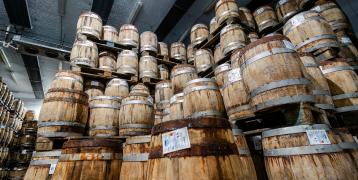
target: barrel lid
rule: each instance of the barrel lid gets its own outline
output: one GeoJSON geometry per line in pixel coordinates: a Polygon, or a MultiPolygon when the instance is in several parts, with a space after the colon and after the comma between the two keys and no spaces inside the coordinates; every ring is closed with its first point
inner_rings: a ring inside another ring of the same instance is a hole
{"type": "Polygon", "coordinates": [[[290,134],[303,133],[307,131],[305,130],[330,130],[330,128],[328,125],[324,124],[315,124],[311,125],[301,125],[288,127],[273,129],[265,131],[262,133],[262,137],[264,138],[268,137],[285,135],[290,134]]]}
{"type": "Polygon", "coordinates": [[[117,33],[118,33],[117,29],[114,27],[110,25],[106,25],[102,27],[103,29],[104,30],[113,31],[117,33]]]}
{"type": "Polygon", "coordinates": [[[220,0],[216,3],[215,10],[224,3],[227,2],[234,2],[236,5],[236,1],[234,0],[220,0]]]}
{"type": "Polygon", "coordinates": [[[89,137],[86,139],[70,139],[64,143],[63,148],[70,148],[87,147],[108,147],[121,148],[122,146],[122,141],[119,139],[100,138],[89,137]]]}
{"type": "Polygon", "coordinates": [[[107,87],[113,85],[117,85],[122,86],[129,87],[129,86],[126,80],[118,78],[114,78],[112,79],[107,83],[107,87]]]}
{"type": "Polygon", "coordinates": [[[273,8],[267,5],[259,7],[254,11],[253,15],[256,16],[259,14],[261,14],[264,10],[268,10],[273,11],[273,8]]]}
{"type": "Polygon", "coordinates": [[[205,24],[199,23],[200,24],[196,24],[191,28],[191,32],[192,32],[198,29],[199,28],[203,28],[208,29],[208,28],[205,24]]]}
{"type": "Polygon", "coordinates": [[[138,29],[136,28],[137,27],[131,24],[124,24],[120,27],[120,31],[127,30],[133,30],[137,32],[138,32],[138,29]]]}
{"type": "Polygon", "coordinates": [[[97,14],[91,11],[84,11],[79,15],[82,16],[89,16],[95,18],[102,22],[102,21],[101,17],[97,14]]]}
{"type": "Polygon", "coordinates": [[[116,59],[116,56],[111,52],[107,51],[103,51],[99,53],[99,57],[105,56],[109,56],[113,58],[114,59],[116,59]]]}

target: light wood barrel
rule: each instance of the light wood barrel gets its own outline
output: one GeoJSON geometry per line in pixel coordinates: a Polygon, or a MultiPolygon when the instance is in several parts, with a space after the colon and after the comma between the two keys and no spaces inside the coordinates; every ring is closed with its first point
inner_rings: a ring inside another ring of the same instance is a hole
{"type": "Polygon", "coordinates": [[[96,38],[97,39],[101,39],[102,33],[102,21],[101,17],[97,14],[96,13],[87,11],[88,12],[85,12],[81,13],[77,22],[77,33],[79,33],[96,38]]]}
{"type": "Polygon", "coordinates": [[[125,145],[123,149],[123,160],[121,169],[120,178],[122,180],[134,180],[132,179],[141,180],[146,180],[147,176],[147,163],[149,155],[150,149],[150,142],[151,136],[149,135],[145,135],[147,136],[136,136],[127,138],[126,141],[125,145]]]}
{"type": "Polygon", "coordinates": [[[334,134],[334,137],[337,141],[338,144],[344,151],[348,153],[355,164],[357,169],[358,165],[358,145],[354,139],[354,138],[347,128],[336,128],[332,130],[334,134]]]}
{"type": "Polygon", "coordinates": [[[304,76],[304,71],[298,55],[294,50],[286,47],[289,42],[288,39],[281,35],[275,35],[262,38],[259,40],[246,46],[240,53],[238,62],[241,70],[241,74],[245,85],[251,98],[250,103],[256,110],[256,111],[267,110],[277,106],[288,104],[293,104],[301,102],[314,102],[314,98],[309,91],[309,81],[304,76]],[[265,73],[265,77],[261,75],[265,73]]]}
{"type": "Polygon", "coordinates": [[[337,141],[334,137],[332,132],[328,126],[324,124],[317,124],[313,125],[305,125],[295,126],[264,131],[262,135],[262,142],[265,159],[266,168],[269,179],[332,179],[358,179],[358,174],[353,161],[350,159],[348,154],[343,152],[341,148],[338,146],[337,141]],[[318,141],[328,144],[311,144],[309,137],[315,138],[320,137],[318,141]],[[315,136],[311,130],[320,130],[320,133],[315,136]]]}
{"type": "Polygon", "coordinates": [[[358,51],[356,47],[353,43],[351,39],[348,35],[344,33],[344,34],[336,33],[338,40],[341,44],[340,48],[341,48],[340,50],[344,49],[342,53],[340,52],[340,57],[349,58],[353,60],[357,60],[358,55],[358,51]]]}
{"type": "Polygon", "coordinates": [[[170,57],[183,62],[183,63],[186,62],[186,48],[184,43],[180,42],[175,42],[171,44],[170,51],[170,57]]]}
{"type": "Polygon", "coordinates": [[[139,36],[138,29],[133,25],[129,24],[125,24],[120,27],[118,38],[118,43],[123,45],[135,47],[139,48],[139,36]]]}
{"type": "Polygon", "coordinates": [[[254,11],[253,15],[258,28],[259,32],[261,32],[278,24],[278,22],[275,11],[269,6],[262,6],[260,7],[254,11]]]}
{"type": "Polygon", "coordinates": [[[226,26],[221,30],[220,35],[220,44],[223,54],[225,55],[234,50],[239,48],[243,48],[245,46],[246,42],[246,37],[245,33],[240,25],[235,24],[231,24],[226,26]]]}
{"type": "Polygon", "coordinates": [[[317,6],[311,9],[316,11],[326,20],[327,20],[333,30],[336,31],[347,29],[350,27],[349,23],[343,11],[333,2],[328,2],[317,6]]]}
{"type": "Polygon", "coordinates": [[[120,73],[127,74],[138,75],[138,65],[139,67],[138,57],[136,53],[130,50],[124,50],[118,55],[117,60],[117,72],[120,73]]]}
{"type": "Polygon", "coordinates": [[[104,51],[100,53],[99,54],[99,63],[98,68],[107,71],[115,71],[116,69],[116,56],[112,53],[108,51],[104,51]]]}
{"type": "Polygon", "coordinates": [[[118,135],[118,131],[119,113],[121,99],[119,97],[109,96],[94,96],[96,97],[92,97],[89,101],[90,114],[89,119],[89,136],[113,136],[118,135]]]}
{"type": "Polygon", "coordinates": [[[167,44],[163,42],[158,42],[158,55],[165,56],[163,57],[168,57],[169,55],[169,50],[167,44]]]}
{"type": "Polygon", "coordinates": [[[173,67],[171,74],[171,79],[173,90],[173,91],[175,94],[180,92],[183,91],[184,88],[187,82],[194,79],[198,78],[198,76],[194,66],[187,64],[180,64],[173,67]]]}
{"type": "Polygon", "coordinates": [[[277,2],[276,7],[276,14],[279,21],[282,22],[286,21],[288,19],[298,12],[300,9],[297,4],[296,1],[297,0],[281,0],[277,2]]]}
{"type": "Polygon", "coordinates": [[[170,80],[165,80],[157,83],[155,87],[155,101],[157,109],[164,109],[164,105],[169,103],[170,98],[173,96],[173,92],[171,82],[170,80]]]}
{"type": "Polygon", "coordinates": [[[246,25],[253,29],[257,28],[256,27],[255,19],[254,18],[251,12],[248,8],[244,7],[239,7],[238,10],[241,11],[244,15],[247,22],[247,24],[246,25]]]}
{"type": "Polygon", "coordinates": [[[103,83],[99,81],[95,80],[87,80],[85,83],[85,92],[88,96],[90,98],[96,96],[102,96],[104,92],[105,87],[103,83]]]}
{"type": "Polygon", "coordinates": [[[118,42],[118,32],[116,28],[112,26],[108,25],[106,25],[102,27],[102,40],[103,40],[116,43],[118,42]]]}
{"type": "Polygon", "coordinates": [[[188,82],[184,90],[184,102],[183,106],[184,112],[184,118],[209,117],[224,117],[226,113],[222,97],[220,93],[219,88],[215,80],[210,78],[198,78],[188,82]]]}
{"type": "Polygon", "coordinates": [[[258,34],[254,32],[250,32],[248,35],[249,42],[251,43],[257,41],[259,38],[258,34]]]}
{"type": "Polygon", "coordinates": [[[132,96],[143,96],[147,97],[151,95],[150,94],[148,87],[146,86],[142,83],[140,83],[136,84],[137,85],[131,87],[131,90],[129,95],[132,96]]]}
{"type": "Polygon", "coordinates": [[[111,96],[120,97],[118,98],[122,99],[127,96],[128,96],[129,92],[129,86],[127,82],[127,81],[117,78],[113,78],[115,79],[110,80],[107,84],[104,95],[107,96],[111,96]]]}
{"type": "Polygon", "coordinates": [[[52,180],[74,179],[96,179],[100,180],[111,179],[119,179],[121,169],[122,159],[122,149],[120,140],[111,139],[107,138],[95,139],[90,138],[88,139],[76,139],[70,140],[64,143],[61,155],[58,161],[55,171],[53,175],[52,180]],[[96,169],[92,168],[96,167],[96,169]]]}
{"type": "Polygon", "coordinates": [[[223,57],[224,59],[224,57],[221,47],[220,43],[219,43],[215,46],[213,58],[216,65],[223,57]]]}
{"type": "Polygon", "coordinates": [[[305,76],[311,81],[312,91],[312,93],[315,97],[315,106],[316,106],[322,109],[329,110],[333,110],[334,106],[329,87],[328,83],[326,79],[323,75],[313,56],[311,54],[303,53],[300,54],[300,59],[304,66],[307,73],[309,73],[305,76]]]}
{"type": "Polygon", "coordinates": [[[158,77],[158,74],[157,61],[155,57],[148,55],[143,55],[145,56],[141,56],[139,63],[139,77],[141,78],[145,77],[156,78],[158,77]]]}
{"type": "Polygon", "coordinates": [[[36,120],[32,120],[34,121],[25,121],[22,126],[22,133],[25,134],[33,134],[37,133],[37,125],[38,121],[36,120]]]}
{"type": "Polygon", "coordinates": [[[354,72],[352,67],[343,59],[334,59],[334,61],[328,61],[321,65],[321,69],[323,74],[327,80],[332,96],[334,104],[336,108],[336,112],[341,113],[353,111],[358,111],[358,75],[354,72]]]}
{"type": "Polygon", "coordinates": [[[159,66],[158,64],[158,69],[159,73],[158,71],[159,79],[165,80],[168,80],[169,78],[169,71],[167,67],[168,66],[163,65],[165,64],[160,64],[159,66]]]}
{"type": "Polygon", "coordinates": [[[6,162],[9,158],[9,148],[5,147],[0,147],[0,164],[1,166],[5,166],[6,162]]]}
{"type": "Polygon", "coordinates": [[[285,36],[287,36],[295,47],[298,52],[313,52],[323,48],[332,47],[338,47],[337,39],[331,28],[327,21],[316,12],[314,11],[306,11],[296,15],[286,22],[283,28],[283,32],[285,36]]]}
{"type": "Polygon", "coordinates": [[[60,71],[56,73],[55,76],[54,80],[51,82],[50,89],[55,88],[65,88],[77,90],[82,91],[83,89],[83,80],[82,76],[78,73],[73,71],[60,71]]]}
{"type": "Polygon", "coordinates": [[[52,169],[50,172],[50,167],[57,167],[58,160],[61,154],[61,150],[54,150],[50,151],[36,152],[33,156],[27,171],[25,175],[24,180],[44,180],[51,179],[52,176],[54,172],[52,169]]]}
{"type": "Polygon", "coordinates": [[[235,0],[220,0],[216,3],[215,10],[215,15],[217,22],[219,25],[229,18],[235,18],[239,17],[239,13],[238,6],[235,0]]]}
{"type": "Polygon", "coordinates": [[[207,26],[204,24],[196,24],[191,28],[190,37],[190,41],[194,46],[199,44],[201,43],[208,38],[209,34],[209,30],[207,26]]]}
{"type": "Polygon", "coordinates": [[[178,94],[174,94],[170,99],[170,112],[169,119],[172,120],[183,119],[184,117],[183,105],[184,99],[184,93],[176,93],[178,94]]]}
{"type": "Polygon", "coordinates": [[[194,62],[194,56],[195,52],[193,46],[193,44],[189,44],[187,47],[186,53],[187,55],[187,60],[189,64],[193,64],[194,62]]]}
{"type": "Polygon", "coordinates": [[[214,17],[210,20],[209,29],[209,33],[211,34],[215,33],[213,32],[217,30],[216,29],[220,26],[219,25],[217,21],[216,17],[214,17]]]}
{"type": "Polygon", "coordinates": [[[154,116],[154,125],[158,124],[162,122],[163,112],[163,110],[159,109],[155,109],[154,116]]]}
{"type": "Polygon", "coordinates": [[[98,66],[98,50],[96,45],[94,42],[87,40],[81,40],[79,41],[75,41],[71,51],[70,60],[72,65],[84,66],[88,67],[95,68],[98,66]]]}
{"type": "Polygon", "coordinates": [[[197,49],[194,56],[194,63],[196,70],[198,73],[203,72],[212,67],[214,63],[212,62],[214,61],[213,58],[211,51],[206,49],[197,49]]]}
{"type": "Polygon", "coordinates": [[[141,33],[140,38],[140,52],[147,51],[149,51],[157,53],[158,51],[158,42],[156,34],[153,34],[155,33],[148,31],[144,31],[146,32],[141,33]]]}
{"type": "Polygon", "coordinates": [[[245,161],[241,159],[231,131],[230,126],[226,119],[209,117],[204,118],[172,120],[157,125],[153,127],[149,158],[148,167],[147,180],[168,179],[178,180],[181,179],[197,179],[197,178],[210,180],[219,179],[245,179],[250,180],[257,179],[255,171],[251,167],[247,165],[245,161]],[[163,154],[163,142],[162,135],[167,132],[189,126],[187,129],[188,137],[190,141],[191,148],[163,154]]]}
{"type": "Polygon", "coordinates": [[[215,79],[220,89],[221,88],[222,88],[225,83],[227,82],[227,74],[231,69],[231,65],[229,63],[225,63],[223,64],[222,64],[216,67],[214,72],[215,76],[215,79]]]}

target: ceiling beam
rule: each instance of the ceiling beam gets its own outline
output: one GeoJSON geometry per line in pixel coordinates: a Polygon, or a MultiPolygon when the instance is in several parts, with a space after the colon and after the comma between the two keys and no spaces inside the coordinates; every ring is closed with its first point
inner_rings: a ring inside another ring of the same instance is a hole
{"type": "Polygon", "coordinates": [[[102,21],[104,25],[106,24],[110,13],[113,5],[114,0],[93,0],[93,2],[92,6],[91,11],[94,12],[99,15],[102,19],[102,21]]]}
{"type": "Polygon", "coordinates": [[[28,5],[27,0],[3,0],[7,14],[8,14],[9,20],[11,24],[24,27],[27,28],[32,28],[30,16],[29,17],[28,5]]]}
{"type": "Polygon", "coordinates": [[[36,99],[43,99],[44,97],[44,95],[42,83],[40,70],[37,56],[33,56],[21,54],[22,58],[23,61],[28,74],[29,79],[34,93],[36,99]]]}

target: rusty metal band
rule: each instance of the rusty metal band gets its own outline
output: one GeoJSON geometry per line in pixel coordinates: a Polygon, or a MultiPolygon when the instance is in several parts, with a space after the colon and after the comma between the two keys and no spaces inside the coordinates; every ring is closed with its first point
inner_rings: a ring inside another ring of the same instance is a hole
{"type": "Polygon", "coordinates": [[[122,153],[107,153],[104,152],[100,153],[81,153],[65,154],[61,154],[59,161],[84,161],[89,160],[87,161],[100,160],[122,160],[122,153]]]}
{"type": "Polygon", "coordinates": [[[35,166],[40,165],[48,165],[50,166],[52,164],[56,164],[58,163],[58,159],[49,159],[47,160],[31,160],[30,165],[31,167],[31,165],[35,166]]]}
{"type": "Polygon", "coordinates": [[[36,152],[32,157],[40,158],[38,157],[59,157],[61,154],[61,150],[55,150],[57,151],[52,151],[36,152]]]}
{"type": "Polygon", "coordinates": [[[341,94],[333,96],[332,97],[333,100],[338,100],[352,98],[358,98],[358,92],[352,92],[354,93],[349,93],[341,94]]]}
{"type": "MultiPolygon", "coordinates": [[[[308,39],[308,40],[302,42],[295,46],[295,50],[297,50],[315,41],[325,39],[336,39],[338,38],[334,35],[330,34],[320,34],[322,35],[318,35],[308,39]]],[[[306,51],[309,52],[313,52],[311,51],[306,51]]]]}
{"type": "Polygon", "coordinates": [[[121,66],[117,67],[117,72],[127,73],[131,73],[137,75],[138,73],[137,69],[135,69],[137,68],[129,65],[119,65],[121,66]]]}
{"type": "Polygon", "coordinates": [[[81,83],[79,84],[83,84],[83,83],[82,79],[77,78],[69,76],[55,76],[55,80],[61,79],[59,80],[63,79],[61,80],[71,80],[81,83]]]}
{"type": "Polygon", "coordinates": [[[197,145],[193,145],[188,149],[179,150],[177,151],[166,154],[163,154],[162,150],[162,146],[155,147],[151,149],[151,151],[149,155],[149,159],[165,158],[166,157],[171,158],[180,157],[201,156],[222,156],[239,154],[238,151],[237,147],[235,143],[224,143],[214,142],[212,143],[208,143],[197,145]]]}
{"type": "Polygon", "coordinates": [[[149,153],[133,153],[129,154],[123,155],[123,161],[126,162],[139,162],[148,161],[149,157],[149,153]]]}
{"type": "Polygon", "coordinates": [[[115,105],[109,104],[93,104],[89,105],[89,107],[90,109],[101,108],[118,109],[116,110],[120,109],[120,105],[119,104],[115,105]]]}
{"type": "Polygon", "coordinates": [[[326,131],[330,130],[330,127],[328,125],[324,124],[316,124],[312,125],[303,125],[288,127],[281,128],[264,131],[262,134],[262,138],[266,138],[268,137],[285,135],[292,134],[300,133],[304,133],[308,130],[326,130],[326,131]]]}
{"type": "Polygon", "coordinates": [[[287,96],[276,99],[269,100],[259,104],[255,105],[256,110],[261,110],[269,107],[282,105],[287,104],[291,104],[303,102],[315,102],[315,97],[312,95],[299,95],[295,96],[287,96]]]}
{"type": "Polygon", "coordinates": [[[147,101],[139,100],[131,100],[123,102],[121,106],[129,105],[136,104],[141,104],[151,106],[153,106],[153,104],[147,101]]]}
{"type": "Polygon", "coordinates": [[[328,90],[312,90],[312,94],[315,95],[322,95],[331,96],[330,91],[328,90]]]}
{"type": "Polygon", "coordinates": [[[357,111],[358,109],[358,105],[354,105],[352,106],[346,106],[342,107],[338,107],[334,110],[338,113],[342,113],[344,112],[357,111]]]}
{"type": "Polygon", "coordinates": [[[152,135],[155,135],[178,129],[185,127],[192,128],[202,128],[223,129],[230,129],[230,124],[226,119],[222,118],[207,117],[204,117],[200,118],[191,118],[175,120],[164,122],[153,126],[152,131],[152,135]]]}
{"type": "Polygon", "coordinates": [[[151,135],[146,135],[142,136],[136,136],[128,138],[127,138],[125,143],[127,144],[125,145],[134,144],[138,144],[149,143],[151,140],[151,135]]]}
{"type": "Polygon", "coordinates": [[[284,156],[303,155],[318,154],[327,153],[331,153],[340,152],[343,150],[336,144],[333,144],[329,145],[317,145],[307,146],[293,147],[287,148],[269,149],[263,150],[264,156],[284,156]]]}
{"type": "Polygon", "coordinates": [[[208,110],[210,111],[203,111],[195,112],[190,115],[190,118],[196,118],[210,116],[214,116],[221,117],[225,116],[225,112],[216,111],[212,110],[208,110]]]}
{"type": "Polygon", "coordinates": [[[227,114],[231,115],[232,114],[237,113],[235,112],[240,112],[246,110],[250,110],[250,108],[253,108],[249,105],[234,105],[236,106],[228,107],[227,110],[227,114]]]}
{"type": "Polygon", "coordinates": [[[342,142],[338,144],[342,149],[347,150],[354,150],[358,149],[358,144],[354,142],[342,142]]]}
{"type": "Polygon", "coordinates": [[[38,123],[38,127],[56,126],[72,126],[84,128],[85,126],[86,125],[78,122],[64,121],[47,122],[45,122],[39,121],[38,123]]]}
{"type": "Polygon", "coordinates": [[[147,129],[151,129],[153,126],[149,124],[122,124],[124,125],[119,125],[119,129],[134,128],[147,129]]]}
{"type": "Polygon", "coordinates": [[[348,70],[353,70],[351,71],[355,70],[350,66],[337,66],[339,67],[335,67],[327,69],[322,70],[322,73],[325,74],[326,74],[334,72],[348,70]]]}
{"type": "Polygon", "coordinates": [[[317,103],[313,105],[317,107],[326,110],[324,109],[330,110],[334,110],[335,108],[333,104],[317,104],[317,103]]]}

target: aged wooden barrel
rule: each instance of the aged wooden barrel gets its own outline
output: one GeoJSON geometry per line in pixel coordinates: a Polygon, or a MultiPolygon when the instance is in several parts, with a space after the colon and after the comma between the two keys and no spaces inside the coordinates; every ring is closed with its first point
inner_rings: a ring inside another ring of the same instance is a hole
{"type": "Polygon", "coordinates": [[[189,44],[187,47],[186,53],[187,55],[187,60],[189,64],[193,64],[194,62],[194,56],[195,52],[193,46],[193,44],[189,44]]]}
{"type": "Polygon", "coordinates": [[[148,167],[147,180],[168,179],[176,180],[183,179],[206,179],[210,180],[219,179],[256,179],[256,173],[241,159],[231,131],[230,126],[227,120],[213,117],[204,117],[206,118],[183,119],[173,120],[158,124],[153,127],[149,158],[148,167]],[[172,152],[163,152],[163,141],[168,142],[168,139],[162,139],[167,132],[178,129],[182,129],[180,132],[181,138],[186,137],[184,142],[190,141],[190,148],[179,150],[172,152]]]}
{"type": "Polygon", "coordinates": [[[254,29],[256,28],[256,24],[253,16],[251,12],[248,8],[244,7],[239,7],[238,10],[241,11],[244,15],[246,19],[247,23],[246,25],[251,28],[254,29]]]}
{"type": "Polygon", "coordinates": [[[285,22],[287,20],[299,11],[300,9],[296,2],[296,0],[281,0],[277,2],[276,7],[276,13],[277,17],[280,22],[285,22]]]}
{"type": "Polygon", "coordinates": [[[24,121],[33,121],[34,117],[35,116],[34,111],[30,110],[27,110],[25,116],[24,121]]]}
{"type": "Polygon", "coordinates": [[[163,112],[163,110],[159,109],[153,109],[155,110],[154,115],[154,125],[158,124],[162,122],[163,112]]]}
{"type": "Polygon", "coordinates": [[[121,141],[113,139],[105,138],[96,139],[92,138],[86,139],[71,139],[64,143],[62,150],[61,156],[59,158],[55,171],[53,175],[52,180],[74,179],[96,179],[100,180],[113,179],[119,179],[121,169],[122,159],[122,148],[121,141]]]}
{"type": "Polygon", "coordinates": [[[39,121],[35,120],[32,120],[34,121],[25,121],[22,126],[22,133],[25,134],[29,134],[36,133],[37,131],[37,122],[39,121]]]}
{"type": "Polygon", "coordinates": [[[208,38],[209,34],[209,30],[207,26],[204,24],[196,24],[191,28],[190,37],[190,41],[194,46],[199,44],[201,43],[208,38]]]}
{"type": "Polygon", "coordinates": [[[122,180],[134,180],[132,179],[141,180],[146,180],[148,171],[147,170],[147,163],[149,155],[150,149],[150,142],[151,138],[150,134],[145,136],[136,136],[127,138],[126,141],[125,145],[123,149],[123,160],[121,169],[120,178],[122,180]]]}
{"type": "Polygon", "coordinates": [[[210,50],[204,49],[197,49],[194,56],[194,65],[198,73],[205,72],[205,71],[213,66],[214,62],[213,58],[212,53],[210,50]]]}
{"type": "Polygon", "coordinates": [[[215,79],[219,87],[220,88],[224,87],[223,86],[227,81],[227,74],[231,69],[231,65],[228,63],[224,63],[216,67],[214,72],[215,76],[215,79]]]}
{"type": "Polygon", "coordinates": [[[170,57],[183,62],[183,63],[186,62],[186,48],[184,43],[180,42],[175,42],[171,44],[170,51],[170,57]]]}
{"type": "Polygon", "coordinates": [[[142,83],[139,83],[131,87],[131,90],[129,95],[132,96],[143,96],[147,97],[151,95],[150,94],[148,87],[142,83]]]}
{"type": "Polygon", "coordinates": [[[250,32],[248,35],[249,42],[251,43],[257,41],[259,38],[258,34],[254,32],[250,32]]]}
{"type": "Polygon", "coordinates": [[[103,70],[110,71],[115,71],[116,69],[116,56],[112,53],[108,51],[104,51],[100,53],[99,54],[99,60],[98,68],[103,70]]]}
{"type": "Polygon", "coordinates": [[[296,15],[286,22],[283,28],[283,34],[288,37],[294,46],[295,50],[299,52],[313,52],[323,48],[332,47],[338,47],[337,39],[333,31],[327,21],[316,12],[314,11],[306,11],[296,15]]]}
{"type": "Polygon", "coordinates": [[[239,17],[239,13],[238,6],[235,0],[220,0],[216,3],[215,10],[215,14],[216,20],[219,25],[223,23],[225,21],[230,18],[235,18],[239,17]]]}
{"type": "Polygon", "coordinates": [[[130,50],[124,50],[118,55],[117,60],[117,72],[120,73],[127,74],[138,75],[138,65],[139,67],[138,57],[136,53],[130,50]]]}
{"type": "Polygon", "coordinates": [[[3,127],[1,128],[0,129],[0,134],[1,136],[0,143],[2,146],[3,147],[7,147],[13,142],[15,133],[13,129],[11,129],[8,127],[3,127]]]}
{"type": "Polygon", "coordinates": [[[327,20],[333,30],[333,31],[337,31],[347,29],[350,27],[349,23],[343,11],[333,2],[328,2],[314,7],[312,10],[316,11],[326,20],[327,20]]]}
{"type": "Polygon", "coordinates": [[[102,96],[104,92],[105,87],[103,83],[99,81],[95,80],[89,80],[85,81],[85,92],[88,96],[90,98],[96,96],[102,96]]]}
{"type": "Polygon", "coordinates": [[[52,176],[54,172],[54,168],[58,167],[57,166],[58,160],[61,154],[61,150],[54,150],[50,151],[36,152],[33,156],[27,171],[25,175],[24,180],[46,180],[51,179],[52,176]]]}
{"type": "Polygon", "coordinates": [[[162,64],[158,65],[158,72],[159,70],[158,75],[159,79],[166,80],[170,79],[169,78],[169,71],[167,67],[168,66],[163,65],[165,64],[162,64]]]}
{"type": "Polygon", "coordinates": [[[355,164],[357,169],[358,165],[358,145],[354,139],[354,138],[347,128],[336,128],[332,130],[334,134],[334,137],[337,141],[338,144],[344,151],[348,153],[355,164]]]}
{"type": "Polygon", "coordinates": [[[347,62],[346,60],[342,59],[334,59],[334,61],[328,61],[323,63],[320,67],[324,76],[327,80],[335,107],[336,112],[341,113],[353,111],[358,111],[358,77],[351,66],[347,62]]]}
{"type": "Polygon", "coordinates": [[[96,38],[97,39],[101,39],[102,33],[102,21],[101,17],[97,14],[96,13],[87,11],[80,14],[80,15],[77,22],[77,33],[79,33],[96,38]]]}
{"type": "Polygon", "coordinates": [[[334,137],[332,132],[328,126],[324,124],[316,124],[312,125],[302,125],[275,129],[264,131],[262,135],[262,143],[265,159],[266,169],[269,179],[341,179],[358,179],[358,174],[353,161],[350,159],[348,154],[343,152],[341,148],[338,146],[337,141],[334,137]]]}
{"type": "Polygon", "coordinates": [[[157,83],[155,87],[155,98],[156,108],[159,109],[164,109],[164,105],[169,103],[170,98],[173,96],[173,91],[172,87],[171,82],[170,80],[165,80],[157,83]]]}
{"type": "Polygon", "coordinates": [[[28,135],[22,135],[20,139],[21,146],[24,147],[28,147],[33,148],[35,147],[36,139],[36,135],[32,135],[26,134],[28,135]]]}
{"type": "Polygon", "coordinates": [[[116,43],[118,42],[118,31],[115,27],[108,25],[106,25],[102,27],[102,40],[103,40],[116,43]]]}
{"type": "Polygon", "coordinates": [[[0,147],[0,165],[4,166],[8,158],[9,152],[9,148],[5,147],[0,147]]]}
{"type": "Polygon", "coordinates": [[[158,42],[158,55],[165,56],[163,57],[168,57],[169,55],[169,50],[167,44],[163,42],[158,42]]]}
{"type": "Polygon", "coordinates": [[[258,28],[259,32],[261,32],[278,24],[278,20],[277,19],[276,14],[272,7],[268,6],[262,6],[260,7],[254,11],[253,15],[258,28]]]}
{"type": "Polygon", "coordinates": [[[147,51],[149,51],[157,53],[158,49],[158,42],[156,34],[153,34],[155,33],[148,31],[144,31],[146,32],[141,33],[140,38],[140,52],[147,51]]]}
{"type": "Polygon", "coordinates": [[[10,112],[5,109],[5,107],[0,107],[4,110],[2,110],[1,119],[0,118],[1,122],[1,125],[5,125],[9,123],[7,122],[10,121],[10,112]]]}
{"type": "Polygon", "coordinates": [[[348,48],[350,50],[352,58],[353,57],[355,57],[356,60],[358,56],[358,51],[356,47],[353,43],[350,37],[344,32],[344,33],[339,32],[337,33],[336,33],[338,40],[338,41],[348,48]]]}
{"type": "Polygon", "coordinates": [[[98,64],[98,50],[96,45],[94,42],[87,40],[76,40],[74,44],[71,51],[70,60],[72,65],[85,66],[89,67],[96,68],[98,64]]]}
{"type": "Polygon", "coordinates": [[[179,64],[175,66],[174,66],[171,72],[171,79],[173,91],[175,94],[180,92],[183,91],[184,88],[187,82],[194,79],[198,78],[198,76],[194,66],[193,65],[185,64],[179,64]]]}
{"type": "Polygon", "coordinates": [[[119,30],[118,41],[118,43],[123,45],[135,47],[139,48],[139,36],[138,29],[133,25],[129,24],[125,24],[121,26],[119,30]]]}
{"type": "Polygon", "coordinates": [[[329,87],[328,83],[326,79],[323,75],[317,64],[315,58],[310,54],[306,53],[302,53],[298,55],[300,55],[300,59],[304,66],[307,73],[306,78],[308,78],[311,82],[312,89],[312,93],[315,97],[315,106],[316,106],[322,109],[329,110],[333,110],[334,106],[329,87]]]}
{"type": "Polygon", "coordinates": [[[185,118],[207,117],[225,117],[225,109],[222,97],[220,93],[219,88],[215,80],[210,78],[198,78],[187,82],[186,86],[184,90],[184,101],[183,105],[184,115],[185,118]]]}
{"type": "Polygon", "coordinates": [[[165,104],[163,112],[162,121],[160,122],[164,122],[172,120],[170,118],[171,111],[170,110],[170,104],[168,103],[166,104],[165,104]]]}
{"type": "Polygon", "coordinates": [[[55,77],[53,81],[51,82],[50,89],[57,88],[65,88],[77,90],[82,91],[83,89],[83,80],[82,76],[78,73],[73,71],[58,71],[55,75],[55,77]]]}
{"type": "Polygon", "coordinates": [[[158,73],[157,62],[156,58],[150,55],[145,55],[140,57],[139,66],[139,77],[141,78],[145,77],[156,78],[158,77],[158,73]]]}
{"type": "Polygon", "coordinates": [[[121,99],[119,97],[111,96],[96,96],[91,98],[90,97],[89,104],[90,111],[89,122],[89,136],[113,136],[118,135],[119,110],[120,108],[121,99]]]}
{"type": "Polygon", "coordinates": [[[14,167],[10,172],[8,178],[10,180],[23,180],[24,175],[25,176],[27,169],[26,167],[14,167]]]}
{"type": "Polygon", "coordinates": [[[174,94],[170,99],[170,112],[169,119],[172,120],[183,119],[184,117],[183,105],[184,99],[184,93],[176,93],[178,94],[174,94]]]}
{"type": "Polygon", "coordinates": [[[211,34],[215,33],[213,32],[216,31],[219,26],[219,25],[215,16],[210,20],[209,29],[209,33],[211,34]]]}
{"type": "Polygon", "coordinates": [[[216,65],[223,57],[224,59],[224,57],[221,47],[220,43],[218,43],[215,47],[213,57],[213,58],[216,65]]]}
{"type": "Polygon", "coordinates": [[[291,104],[302,102],[314,102],[314,98],[309,91],[309,81],[304,76],[304,71],[298,55],[294,50],[286,47],[289,42],[287,38],[281,35],[274,35],[272,36],[264,37],[257,41],[246,46],[240,53],[237,61],[239,64],[243,81],[248,91],[250,99],[250,103],[256,111],[267,110],[276,106],[291,104]],[[261,75],[265,73],[265,77],[261,75]]]}
{"type": "Polygon", "coordinates": [[[221,30],[220,35],[220,44],[223,54],[225,55],[234,50],[239,48],[243,48],[245,45],[246,41],[246,37],[245,33],[240,25],[235,24],[231,24],[226,26],[221,30]]]}
{"type": "Polygon", "coordinates": [[[108,82],[106,87],[104,95],[107,96],[109,96],[120,97],[118,98],[122,99],[127,96],[128,96],[129,92],[129,87],[128,82],[122,79],[116,78],[114,78],[108,82]]]}

